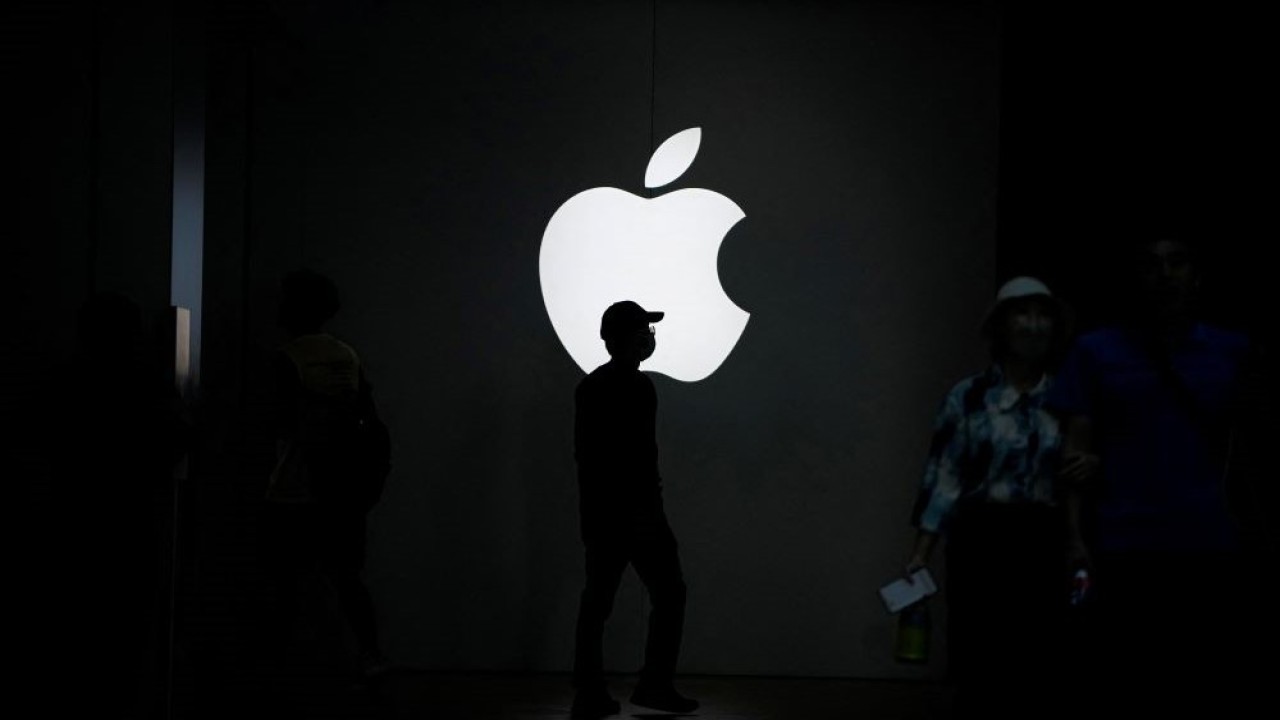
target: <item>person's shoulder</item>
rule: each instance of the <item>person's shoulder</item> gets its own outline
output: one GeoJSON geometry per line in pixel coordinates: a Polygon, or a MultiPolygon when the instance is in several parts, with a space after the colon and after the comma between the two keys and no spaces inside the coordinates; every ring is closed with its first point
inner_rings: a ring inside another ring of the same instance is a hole
{"type": "Polygon", "coordinates": [[[339,346],[345,348],[353,353],[357,352],[352,344],[345,340],[332,335],[327,335],[328,338],[339,346]]]}
{"type": "Polygon", "coordinates": [[[1076,338],[1075,343],[1079,347],[1091,349],[1097,349],[1116,346],[1125,343],[1129,333],[1124,327],[1117,325],[1104,325],[1082,333],[1076,338]]]}
{"type": "Polygon", "coordinates": [[[643,387],[651,391],[656,392],[651,378],[646,373],[635,370],[617,366],[611,363],[605,363],[589,373],[579,382],[576,391],[578,395],[597,393],[623,393],[634,392],[636,387],[643,387]]]}
{"type": "Polygon", "coordinates": [[[952,385],[945,398],[946,404],[950,406],[963,407],[970,405],[973,398],[977,396],[985,396],[986,393],[1000,384],[1000,375],[998,369],[992,367],[979,372],[966,376],[952,385]]]}
{"type": "Polygon", "coordinates": [[[1058,368],[1060,374],[1069,374],[1080,371],[1082,361],[1105,361],[1109,358],[1131,357],[1134,352],[1135,343],[1132,331],[1121,325],[1104,325],[1081,333],[1073,341],[1063,365],[1058,368]]]}
{"type": "Polygon", "coordinates": [[[1205,323],[1199,323],[1196,328],[1196,332],[1199,337],[1210,345],[1232,351],[1242,352],[1248,349],[1252,343],[1249,336],[1245,333],[1205,323]]]}
{"type": "Polygon", "coordinates": [[[315,337],[335,354],[344,355],[355,362],[359,362],[359,354],[353,346],[347,342],[329,333],[321,333],[315,337]]]}
{"type": "Polygon", "coordinates": [[[966,376],[954,383],[948,394],[959,396],[973,391],[977,388],[988,389],[999,384],[1000,380],[1000,374],[998,368],[991,367],[966,376]]]}
{"type": "Polygon", "coordinates": [[[607,377],[609,366],[604,364],[591,371],[582,378],[578,383],[576,387],[576,393],[580,395],[591,392],[603,384],[607,382],[607,377]]]}
{"type": "Polygon", "coordinates": [[[286,355],[295,361],[305,358],[323,358],[329,361],[344,361],[358,365],[360,361],[357,351],[348,343],[328,333],[318,333],[301,335],[292,339],[281,345],[279,349],[286,355]]]}

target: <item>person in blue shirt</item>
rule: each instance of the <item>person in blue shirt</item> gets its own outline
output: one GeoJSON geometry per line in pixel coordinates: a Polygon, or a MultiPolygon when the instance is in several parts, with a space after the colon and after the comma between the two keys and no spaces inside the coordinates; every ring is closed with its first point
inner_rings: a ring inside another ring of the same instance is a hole
{"type": "Polygon", "coordinates": [[[1003,285],[982,327],[990,343],[992,363],[985,371],[961,381],[948,393],[937,417],[925,472],[912,515],[918,534],[906,568],[908,576],[927,565],[940,536],[946,536],[948,632],[947,641],[949,671],[957,683],[956,714],[962,717],[1045,717],[1054,701],[1048,690],[1056,678],[1058,618],[1065,603],[1064,524],[1056,485],[1059,472],[1082,473],[1082,460],[1067,468],[1059,466],[1062,439],[1058,420],[1043,407],[1053,384],[1050,366],[1066,345],[1067,326],[1064,309],[1040,280],[1020,276],[1003,285]]]}
{"type": "Polygon", "coordinates": [[[1241,534],[1230,504],[1225,472],[1229,436],[1250,344],[1245,336],[1199,321],[1196,310],[1201,277],[1195,247],[1186,237],[1156,236],[1136,243],[1134,257],[1136,300],[1124,321],[1083,335],[1067,355],[1048,405],[1064,419],[1067,457],[1098,455],[1101,472],[1072,488],[1068,501],[1070,555],[1075,565],[1088,569],[1093,577],[1095,622],[1087,641],[1092,659],[1083,689],[1102,692],[1098,700],[1120,710],[1155,712],[1216,707],[1233,700],[1239,650],[1236,641],[1250,634],[1232,604],[1242,597],[1230,588],[1248,586],[1241,534]]]}

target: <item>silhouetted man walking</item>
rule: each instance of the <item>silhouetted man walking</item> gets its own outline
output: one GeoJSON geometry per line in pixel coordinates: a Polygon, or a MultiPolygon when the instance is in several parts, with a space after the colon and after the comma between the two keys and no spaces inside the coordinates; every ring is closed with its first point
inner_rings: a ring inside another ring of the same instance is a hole
{"type": "Polygon", "coordinates": [[[575,451],[579,475],[581,531],[586,553],[586,586],[583,590],[577,627],[574,684],[577,691],[572,718],[600,718],[620,711],[620,704],[609,695],[603,675],[602,634],[626,565],[631,564],[648,590],[652,603],[644,667],[630,702],[637,705],[672,712],[691,712],[699,703],[679,694],[672,685],[682,634],[686,593],[675,540],[663,510],[655,431],[657,397],[652,381],[637,368],[656,349],[652,324],[662,319],[662,312],[648,312],[630,300],[612,304],[602,316],[601,335],[612,359],[585,377],[576,390],[575,451]]]}

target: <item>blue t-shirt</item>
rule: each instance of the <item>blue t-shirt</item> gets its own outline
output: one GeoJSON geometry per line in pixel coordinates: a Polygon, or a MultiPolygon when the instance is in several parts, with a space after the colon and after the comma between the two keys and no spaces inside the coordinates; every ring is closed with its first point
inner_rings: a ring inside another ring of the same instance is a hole
{"type": "Polygon", "coordinates": [[[1223,479],[1223,455],[1218,433],[1226,426],[1232,394],[1248,351],[1248,341],[1243,335],[1198,324],[1168,352],[1168,366],[1186,389],[1180,391],[1158,357],[1132,329],[1105,328],[1080,337],[1057,376],[1046,405],[1065,415],[1086,415],[1093,423],[1095,448],[1102,459],[1102,486],[1097,509],[1097,544],[1106,551],[1212,551],[1232,549],[1238,542],[1235,525],[1228,511],[1223,479]]]}

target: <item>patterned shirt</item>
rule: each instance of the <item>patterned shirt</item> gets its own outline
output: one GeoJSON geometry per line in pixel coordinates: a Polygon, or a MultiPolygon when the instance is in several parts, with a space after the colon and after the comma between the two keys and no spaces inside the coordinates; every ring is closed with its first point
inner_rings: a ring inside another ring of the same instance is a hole
{"type": "Polygon", "coordinates": [[[1051,506],[1056,503],[1053,478],[1056,473],[1063,440],[1058,421],[1044,406],[1052,380],[1047,374],[1035,387],[1023,394],[1006,382],[1000,367],[996,366],[960,382],[948,394],[937,417],[922,484],[912,515],[913,523],[922,530],[937,533],[945,530],[958,502],[1033,503],[1051,506]]]}

